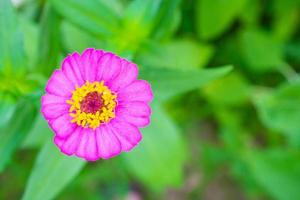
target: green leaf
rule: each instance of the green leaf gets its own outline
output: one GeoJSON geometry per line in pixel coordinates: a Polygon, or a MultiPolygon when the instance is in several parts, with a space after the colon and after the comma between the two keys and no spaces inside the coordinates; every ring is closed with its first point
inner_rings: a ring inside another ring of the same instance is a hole
{"type": "Polygon", "coordinates": [[[62,41],[64,46],[67,50],[69,52],[77,51],[78,52],[82,52],[88,47],[101,48],[105,47],[105,46],[104,42],[92,36],[83,30],[72,24],[66,21],[65,20],[62,24],[62,37],[65,39],[62,41]]]}
{"type": "Polygon", "coordinates": [[[39,114],[27,136],[24,140],[21,147],[26,148],[42,147],[42,146],[47,140],[51,140],[52,135],[53,137],[53,132],[49,127],[48,123],[47,122],[39,112],[39,114]]]}
{"type": "Polygon", "coordinates": [[[200,87],[226,74],[231,70],[232,66],[226,66],[222,67],[209,69],[183,71],[167,69],[161,69],[157,68],[145,67],[140,70],[140,78],[147,80],[151,83],[152,88],[154,92],[155,98],[162,99],[166,99],[175,95],[189,91],[200,87]]]}
{"type": "Polygon", "coordinates": [[[23,36],[19,26],[15,11],[11,4],[11,0],[1,0],[0,3],[0,34],[0,70],[6,74],[15,74],[13,75],[23,74],[26,69],[26,61],[23,46],[23,36]]]}
{"type": "Polygon", "coordinates": [[[149,48],[142,52],[138,53],[137,57],[135,60],[143,65],[149,66],[160,67],[164,67],[174,69],[187,70],[201,68],[207,64],[211,57],[213,53],[213,47],[209,45],[200,44],[195,41],[191,39],[177,39],[170,42],[159,44],[152,44],[149,48]]]}
{"type": "Polygon", "coordinates": [[[118,31],[120,23],[120,18],[116,12],[100,0],[91,0],[87,1],[77,0],[67,0],[63,1],[59,0],[50,0],[53,6],[56,10],[58,12],[65,18],[71,22],[75,24],[84,30],[85,30],[96,36],[100,37],[105,36],[110,36],[118,31]]]}
{"type": "Polygon", "coordinates": [[[30,101],[26,100],[21,100],[17,105],[13,116],[8,123],[4,126],[0,128],[0,158],[1,156],[0,165],[0,172],[3,170],[6,165],[10,160],[13,154],[21,144],[23,140],[31,128],[31,127],[36,115],[36,109],[35,107],[30,101]]]}
{"type": "Polygon", "coordinates": [[[1,118],[0,123],[0,128],[6,125],[9,121],[13,115],[16,107],[16,101],[15,99],[11,97],[11,95],[0,92],[0,114],[1,118]]]}
{"type": "Polygon", "coordinates": [[[69,157],[61,153],[50,139],[44,146],[41,150],[38,156],[26,186],[25,192],[22,199],[25,200],[38,200],[42,199],[45,200],[54,199],[67,185],[69,183],[75,178],[84,166],[85,166],[86,162],[76,157],[69,157]]]}
{"type": "Polygon", "coordinates": [[[186,156],[186,152],[184,139],[180,135],[179,131],[166,114],[161,106],[154,102],[152,106],[153,112],[151,124],[146,129],[142,129],[143,139],[137,147],[129,153],[124,155],[125,160],[131,173],[138,177],[144,184],[155,190],[162,190],[169,186],[180,186],[183,178],[183,167],[186,156]]]}
{"type": "Polygon", "coordinates": [[[271,35],[261,31],[253,30],[246,30],[241,35],[241,41],[243,56],[245,61],[247,65],[246,66],[251,70],[255,72],[264,72],[274,70],[281,66],[283,62],[283,54],[280,43],[274,39],[271,35]]]}
{"type": "Polygon", "coordinates": [[[258,111],[259,116],[264,124],[270,129],[278,131],[287,136],[291,144],[295,144],[300,145],[300,125],[299,121],[300,117],[300,82],[287,83],[275,90],[270,92],[260,93],[254,98],[254,102],[258,111]]]}
{"type": "Polygon", "coordinates": [[[279,149],[274,150],[270,150],[261,152],[252,152],[247,156],[248,164],[253,174],[258,183],[275,199],[280,200],[285,200],[298,199],[300,195],[300,189],[299,191],[300,183],[300,154],[297,150],[296,152],[279,149]]]}
{"type": "Polygon", "coordinates": [[[221,78],[211,83],[204,88],[204,91],[206,96],[212,104],[213,103],[217,105],[228,106],[235,106],[240,105],[246,102],[250,96],[251,90],[250,85],[240,73],[235,72],[221,78]]]}
{"type": "Polygon", "coordinates": [[[219,36],[230,27],[230,26],[234,21],[236,17],[240,14],[246,1],[247,0],[213,0],[215,1],[207,0],[198,0],[196,7],[196,25],[199,37],[206,39],[213,39],[219,36]]]}
{"type": "Polygon", "coordinates": [[[39,47],[38,58],[36,66],[37,71],[41,72],[46,75],[50,75],[56,66],[57,66],[61,48],[60,45],[60,31],[61,19],[60,17],[51,6],[47,5],[46,6],[43,13],[43,14],[40,27],[39,47]]]}

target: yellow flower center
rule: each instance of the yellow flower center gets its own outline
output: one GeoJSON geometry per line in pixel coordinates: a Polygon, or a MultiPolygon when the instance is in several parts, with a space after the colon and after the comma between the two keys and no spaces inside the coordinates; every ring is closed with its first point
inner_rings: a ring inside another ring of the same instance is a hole
{"type": "Polygon", "coordinates": [[[112,92],[108,88],[108,87],[104,85],[104,81],[91,83],[87,80],[86,83],[80,87],[76,86],[76,89],[72,93],[71,99],[67,100],[67,103],[71,105],[69,112],[72,118],[71,122],[76,124],[85,128],[90,128],[95,129],[102,123],[106,123],[115,117],[115,108],[117,104],[116,100],[117,96],[112,92]]]}

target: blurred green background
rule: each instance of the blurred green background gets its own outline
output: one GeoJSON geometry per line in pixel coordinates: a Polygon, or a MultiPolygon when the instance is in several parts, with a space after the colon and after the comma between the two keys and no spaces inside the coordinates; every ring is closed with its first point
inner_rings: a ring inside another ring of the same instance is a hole
{"type": "Polygon", "coordinates": [[[0,199],[22,199],[26,200],[69,199],[75,200],[90,199],[124,199],[128,200],[157,199],[177,200],[186,199],[225,200],[261,199],[300,200],[300,81],[299,77],[300,65],[300,0],[294,0],[63,0],[4,0],[0,0],[0,199]],[[40,97],[43,93],[46,81],[65,56],[75,51],[82,52],[87,46],[114,52],[137,63],[140,71],[139,77],[148,80],[152,85],[155,97],[152,106],[152,124],[142,130],[144,139],[134,150],[111,159],[91,163],[61,154],[52,141],[53,134],[40,113],[40,97]]]}

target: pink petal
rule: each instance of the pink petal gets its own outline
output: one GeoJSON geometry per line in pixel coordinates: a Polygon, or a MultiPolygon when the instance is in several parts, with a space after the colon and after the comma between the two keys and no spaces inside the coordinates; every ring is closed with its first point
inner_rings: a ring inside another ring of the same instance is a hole
{"type": "Polygon", "coordinates": [[[116,92],[123,88],[127,86],[135,80],[137,79],[138,74],[138,70],[136,64],[126,61],[128,60],[122,59],[121,60],[121,69],[119,75],[114,78],[109,84],[111,89],[116,92]]]}
{"type": "Polygon", "coordinates": [[[110,158],[117,155],[121,152],[121,145],[118,139],[111,130],[112,129],[109,129],[108,125],[104,124],[105,125],[102,125],[96,129],[96,138],[97,142],[98,152],[99,157],[106,159],[110,158]]]}
{"type": "Polygon", "coordinates": [[[69,98],[59,96],[53,95],[46,93],[46,94],[42,96],[42,98],[41,102],[42,106],[52,104],[65,104],[67,99],[69,98]]]}
{"type": "Polygon", "coordinates": [[[46,91],[51,94],[64,97],[70,97],[71,95],[71,93],[75,87],[65,76],[62,72],[61,70],[55,70],[53,73],[46,86],[46,91]]]}
{"type": "Polygon", "coordinates": [[[43,105],[41,109],[41,111],[46,119],[55,119],[65,114],[68,114],[70,106],[69,105],[65,103],[66,104],[53,104],[43,105]]]}
{"type": "Polygon", "coordinates": [[[102,50],[96,50],[92,48],[87,48],[83,53],[81,57],[82,58],[81,60],[83,67],[83,76],[85,80],[89,80],[90,82],[94,82],[96,79],[97,72],[99,67],[98,62],[104,53],[102,50]]]}
{"type": "Polygon", "coordinates": [[[76,152],[76,155],[90,161],[96,160],[99,158],[98,156],[96,142],[95,133],[92,129],[88,128],[84,128],[81,132],[81,137],[79,145],[76,152]]]}
{"type": "Polygon", "coordinates": [[[81,127],[77,127],[71,135],[64,140],[64,143],[60,146],[62,152],[68,155],[73,155],[77,150],[79,144],[81,140],[83,128],[81,127]]]}
{"type": "Polygon", "coordinates": [[[65,140],[56,136],[54,138],[54,143],[60,148],[61,148],[63,144],[65,141],[65,140]]]}
{"type": "Polygon", "coordinates": [[[109,81],[113,79],[118,75],[119,75],[121,68],[121,59],[113,54],[112,53],[108,53],[103,56],[107,56],[110,54],[110,57],[109,62],[107,62],[106,66],[99,66],[103,68],[101,79],[102,81],[103,79],[105,83],[109,83],[109,81]]]}
{"type": "Polygon", "coordinates": [[[65,138],[71,134],[77,126],[76,124],[72,123],[71,122],[71,116],[67,113],[55,119],[49,121],[49,124],[50,126],[59,137],[64,138],[65,138]]]}
{"type": "Polygon", "coordinates": [[[134,147],[141,141],[142,137],[142,136],[138,128],[135,126],[131,124],[121,121],[116,120],[112,120],[110,124],[109,125],[117,137],[121,144],[122,150],[123,151],[129,151],[134,147]]]}
{"type": "Polygon", "coordinates": [[[62,70],[67,79],[75,85],[81,86],[85,82],[82,75],[77,61],[80,56],[77,52],[67,56],[62,63],[62,70]]]}
{"type": "Polygon", "coordinates": [[[150,120],[149,118],[151,114],[151,110],[149,106],[145,103],[141,102],[123,102],[123,104],[118,105],[117,109],[116,110],[116,118],[121,119],[119,120],[125,121],[138,127],[143,127],[147,126],[150,122],[150,120]]]}
{"type": "Polygon", "coordinates": [[[118,92],[118,101],[122,102],[123,101],[137,101],[148,102],[152,101],[153,97],[153,93],[152,92],[151,87],[148,82],[147,82],[143,80],[137,80],[132,83],[118,92]]]}

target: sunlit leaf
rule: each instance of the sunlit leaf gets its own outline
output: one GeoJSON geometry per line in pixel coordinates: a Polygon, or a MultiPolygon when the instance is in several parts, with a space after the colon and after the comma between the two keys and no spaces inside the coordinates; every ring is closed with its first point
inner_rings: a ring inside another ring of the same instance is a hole
{"type": "Polygon", "coordinates": [[[34,105],[30,101],[26,100],[21,100],[17,105],[13,116],[8,123],[4,126],[0,128],[0,158],[1,156],[0,163],[0,171],[2,171],[7,163],[9,162],[13,154],[21,144],[23,140],[31,128],[36,115],[36,109],[34,105]]]}
{"type": "Polygon", "coordinates": [[[4,70],[4,74],[23,74],[26,69],[26,61],[23,46],[23,35],[20,29],[15,11],[11,4],[11,0],[1,0],[0,3],[0,61],[0,72],[4,70]]]}
{"type": "Polygon", "coordinates": [[[65,18],[71,22],[75,24],[81,28],[97,36],[108,36],[113,34],[117,32],[120,22],[118,14],[114,12],[114,10],[109,7],[104,3],[100,0],[91,0],[87,1],[77,0],[67,0],[63,1],[59,0],[52,0],[50,1],[56,10],[65,18]]]}
{"type": "Polygon", "coordinates": [[[276,90],[268,92],[260,93],[255,97],[254,101],[258,111],[259,116],[264,124],[269,128],[278,131],[287,136],[291,144],[295,144],[300,145],[300,125],[299,121],[300,117],[300,81],[291,83],[285,84],[276,90]]]}
{"type": "Polygon", "coordinates": [[[58,193],[62,191],[76,176],[84,166],[86,162],[76,157],[69,157],[61,153],[50,139],[44,146],[41,150],[38,156],[26,186],[24,194],[22,200],[38,200],[43,199],[45,200],[54,199],[58,193]]]}
{"type": "Polygon", "coordinates": [[[299,191],[300,183],[300,155],[298,151],[290,151],[279,149],[275,150],[271,150],[258,152],[254,152],[250,153],[247,157],[248,163],[253,174],[258,183],[275,199],[280,200],[285,200],[298,199],[300,195],[300,189],[299,191]]]}
{"type": "Polygon", "coordinates": [[[135,60],[143,65],[151,66],[156,67],[164,67],[174,69],[186,70],[193,69],[202,68],[207,64],[213,53],[213,46],[197,43],[196,41],[189,39],[179,39],[175,40],[161,44],[153,44],[145,50],[140,52],[135,60]]]}
{"type": "Polygon", "coordinates": [[[226,31],[236,18],[241,12],[246,1],[247,0],[226,0],[228,1],[220,0],[213,0],[215,1],[207,0],[198,0],[196,14],[196,24],[199,36],[204,39],[212,39],[217,37],[225,31],[226,31]]]}
{"type": "Polygon", "coordinates": [[[154,91],[155,98],[162,99],[166,99],[172,96],[192,90],[200,87],[226,74],[231,70],[232,66],[224,66],[224,67],[209,69],[193,70],[181,71],[169,69],[165,69],[146,67],[142,68],[140,72],[140,77],[150,82],[154,91]]]}
{"type": "Polygon", "coordinates": [[[166,114],[161,106],[154,102],[152,108],[153,110],[152,121],[150,125],[142,130],[143,136],[142,142],[131,152],[124,155],[126,162],[131,173],[135,175],[145,184],[155,190],[162,190],[168,186],[179,186],[182,184],[183,172],[183,166],[186,156],[185,142],[184,138],[180,135],[179,131],[166,114]]]}

